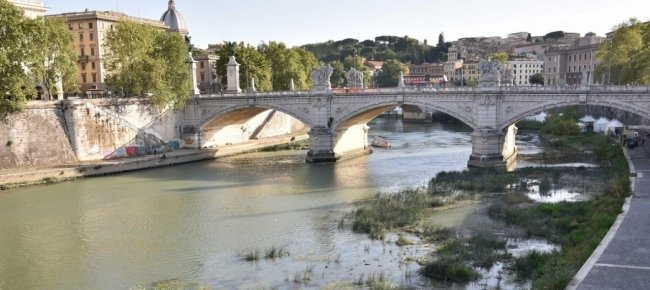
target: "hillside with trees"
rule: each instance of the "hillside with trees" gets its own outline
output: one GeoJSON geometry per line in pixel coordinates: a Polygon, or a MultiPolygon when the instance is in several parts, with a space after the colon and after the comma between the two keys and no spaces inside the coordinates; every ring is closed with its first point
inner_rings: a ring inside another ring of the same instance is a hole
{"type": "Polygon", "coordinates": [[[331,40],[326,42],[304,45],[303,48],[313,53],[319,61],[330,63],[330,62],[337,61],[343,62],[347,57],[362,57],[368,60],[386,61],[391,59],[395,59],[403,63],[410,62],[416,64],[438,62],[443,62],[447,60],[447,52],[452,43],[445,42],[443,33],[438,36],[438,41],[435,46],[429,45],[427,40],[421,41],[407,36],[402,37],[396,36],[379,36],[372,40],[367,40],[361,41],[351,38],[335,41],[331,40]]]}

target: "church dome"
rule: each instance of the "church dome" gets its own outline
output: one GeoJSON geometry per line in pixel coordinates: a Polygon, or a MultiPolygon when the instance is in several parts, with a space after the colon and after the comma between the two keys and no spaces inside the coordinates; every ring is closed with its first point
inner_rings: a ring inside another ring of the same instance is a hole
{"type": "Polygon", "coordinates": [[[170,0],[168,3],[168,10],[161,15],[160,21],[163,21],[170,31],[174,31],[179,32],[184,35],[187,35],[188,33],[183,16],[176,9],[174,1],[170,0]]]}

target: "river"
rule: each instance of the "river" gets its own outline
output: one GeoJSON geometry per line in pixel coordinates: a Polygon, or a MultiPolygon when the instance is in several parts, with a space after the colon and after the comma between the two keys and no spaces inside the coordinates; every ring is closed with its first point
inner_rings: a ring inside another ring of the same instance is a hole
{"type": "Polygon", "coordinates": [[[378,192],[387,192],[423,185],[438,172],[464,169],[471,151],[470,129],[457,125],[406,123],[400,120],[379,118],[370,123],[370,136],[380,135],[392,142],[392,148],[375,150],[373,154],[334,164],[306,164],[304,151],[262,152],[179,166],[0,192],[0,289],[125,289],[151,286],[154,282],[167,280],[215,289],[249,289],[255,287],[277,287],[281,289],[316,289],[328,285],[335,289],[338,281],[354,281],[374,275],[386,275],[393,281],[415,285],[426,285],[405,258],[424,254],[430,250],[425,244],[400,248],[389,242],[375,241],[337,226],[339,218],[354,206],[354,202],[366,199],[378,192]],[[248,262],[243,259],[243,253],[258,250],[262,252],[274,246],[290,251],[289,257],[248,262]]]}

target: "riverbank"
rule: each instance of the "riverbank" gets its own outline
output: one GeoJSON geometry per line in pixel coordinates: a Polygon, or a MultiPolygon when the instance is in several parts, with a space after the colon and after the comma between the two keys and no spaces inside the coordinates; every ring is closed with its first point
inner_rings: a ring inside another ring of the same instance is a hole
{"type": "Polygon", "coordinates": [[[140,170],[159,168],[229,156],[260,150],[271,149],[284,144],[308,140],[309,136],[305,134],[298,136],[282,136],[258,140],[252,140],[246,143],[222,146],[217,148],[195,149],[182,149],[161,154],[127,158],[93,161],[50,167],[26,169],[17,172],[6,170],[0,171],[0,190],[4,190],[32,185],[47,184],[82,178],[102,176],[140,170]]]}

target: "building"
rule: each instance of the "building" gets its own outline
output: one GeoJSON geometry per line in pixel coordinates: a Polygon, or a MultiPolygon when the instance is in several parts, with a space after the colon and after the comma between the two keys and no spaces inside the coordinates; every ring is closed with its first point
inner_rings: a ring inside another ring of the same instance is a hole
{"type": "Polygon", "coordinates": [[[544,72],[546,85],[584,85],[599,82],[599,80],[594,80],[593,74],[599,62],[596,57],[596,53],[604,39],[603,37],[599,37],[592,33],[588,33],[585,37],[580,38],[575,41],[572,46],[551,48],[546,53],[544,61],[544,72]]]}
{"type": "Polygon", "coordinates": [[[479,73],[478,67],[479,61],[477,60],[471,60],[469,61],[465,61],[462,65],[462,67],[460,71],[461,75],[456,77],[460,80],[461,80],[461,85],[467,85],[467,81],[471,79],[475,80],[473,81],[478,81],[480,72],[479,73]]]}
{"type": "Polygon", "coordinates": [[[404,76],[404,85],[423,86],[429,86],[435,84],[444,84],[444,64],[438,63],[424,63],[419,65],[413,64],[407,64],[410,73],[406,76],[404,76]]]}
{"type": "Polygon", "coordinates": [[[197,63],[196,77],[198,84],[198,88],[201,93],[215,93],[220,92],[220,84],[217,73],[216,63],[219,58],[218,56],[210,54],[207,55],[195,56],[194,59],[197,63]]]}
{"type": "Polygon", "coordinates": [[[379,61],[367,60],[364,63],[364,64],[371,72],[373,76],[376,76],[381,69],[382,69],[384,63],[383,61],[379,61]]]}
{"type": "Polygon", "coordinates": [[[168,10],[164,12],[160,19],[160,21],[164,22],[165,26],[167,26],[168,30],[173,32],[177,32],[184,36],[188,36],[188,31],[183,17],[180,13],[176,8],[173,0],[168,1],[168,10]]]}
{"type": "Polygon", "coordinates": [[[37,0],[9,0],[9,2],[23,10],[26,17],[31,18],[35,18],[39,17],[44,16],[48,9],[48,8],[44,6],[43,1],[37,0]]]}
{"type": "Polygon", "coordinates": [[[514,81],[513,85],[521,86],[531,85],[529,80],[532,75],[540,73],[543,73],[543,69],[544,61],[539,60],[535,59],[523,59],[521,60],[516,60],[508,61],[507,67],[512,70],[514,81]]]}
{"type": "Polygon", "coordinates": [[[462,60],[449,61],[444,63],[444,75],[448,83],[450,81],[453,86],[453,81],[456,77],[456,75],[460,74],[460,70],[462,69],[463,65],[463,60],[461,59],[462,60]]]}
{"type": "Polygon", "coordinates": [[[460,52],[458,47],[454,45],[452,45],[452,46],[448,48],[447,56],[448,58],[448,62],[453,62],[459,59],[460,57],[460,52]]]}
{"type": "Polygon", "coordinates": [[[75,41],[74,46],[75,50],[78,54],[78,62],[79,74],[77,78],[77,83],[81,91],[93,90],[114,91],[119,91],[119,88],[108,88],[105,82],[108,73],[105,66],[107,52],[104,47],[105,43],[105,35],[121,20],[127,20],[149,25],[164,30],[172,31],[187,35],[187,31],[184,20],[180,14],[175,8],[174,0],[168,2],[168,10],[164,13],[160,20],[155,20],[130,16],[120,12],[108,11],[89,11],[64,13],[60,14],[48,15],[45,17],[60,17],[66,19],[67,28],[75,35],[75,41]]]}

